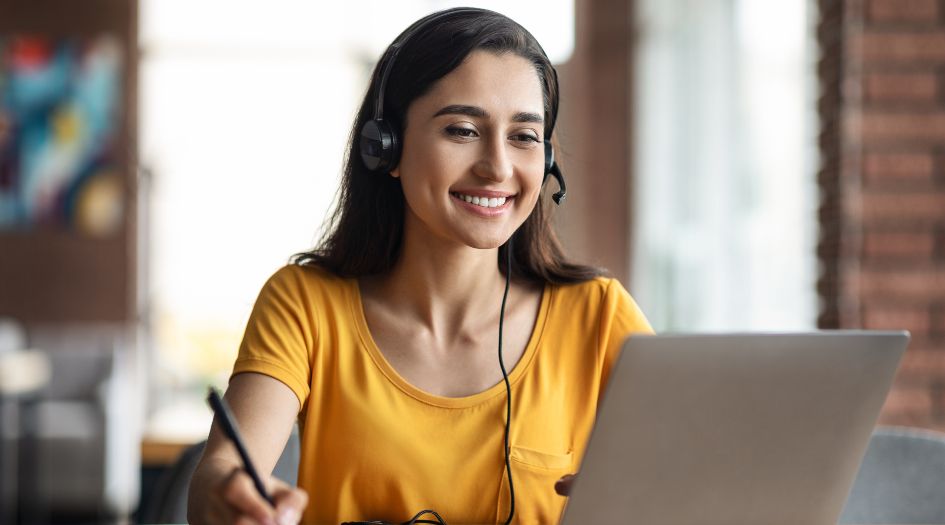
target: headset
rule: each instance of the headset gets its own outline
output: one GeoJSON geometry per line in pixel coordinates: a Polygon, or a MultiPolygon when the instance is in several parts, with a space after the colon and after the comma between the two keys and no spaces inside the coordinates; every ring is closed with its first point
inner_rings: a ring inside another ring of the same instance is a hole
{"type": "MultiPolygon", "coordinates": [[[[373,119],[364,123],[360,131],[360,156],[365,167],[372,172],[388,173],[396,167],[400,157],[402,144],[398,132],[389,121],[384,120],[383,109],[386,92],[386,85],[399,53],[414,36],[427,28],[451,15],[471,13],[489,13],[487,10],[472,8],[455,8],[435,13],[403,34],[398,40],[391,44],[387,59],[383,66],[376,89],[373,119]]],[[[555,178],[560,190],[551,197],[559,206],[566,196],[566,185],[562,174],[555,160],[554,149],[550,139],[556,122],[558,102],[557,90],[551,105],[549,132],[544,141],[544,172],[543,185],[550,175],[555,178]]],[[[549,59],[549,71],[554,80],[554,84],[558,87],[557,74],[549,59]]],[[[539,46],[543,55],[547,56],[539,46]]]]}

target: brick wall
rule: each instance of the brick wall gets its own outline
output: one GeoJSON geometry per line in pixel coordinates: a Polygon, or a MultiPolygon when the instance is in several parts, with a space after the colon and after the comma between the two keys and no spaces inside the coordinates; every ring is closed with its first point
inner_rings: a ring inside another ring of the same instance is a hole
{"type": "Polygon", "coordinates": [[[819,68],[822,89],[819,110],[822,121],[820,144],[823,160],[819,178],[822,196],[820,214],[822,233],[818,252],[824,269],[818,287],[822,298],[821,327],[830,328],[909,329],[913,338],[880,422],[945,430],[945,0],[820,0],[822,18],[818,33],[822,52],[819,68]]]}

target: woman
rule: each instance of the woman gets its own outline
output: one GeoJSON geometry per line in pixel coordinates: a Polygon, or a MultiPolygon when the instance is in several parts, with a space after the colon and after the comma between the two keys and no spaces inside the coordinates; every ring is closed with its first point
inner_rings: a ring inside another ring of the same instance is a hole
{"type": "Polygon", "coordinates": [[[565,259],[551,227],[541,187],[549,172],[559,177],[549,145],[557,112],[557,77],[536,40],[519,25],[498,13],[461,7],[424,17],[398,37],[379,62],[351,133],[338,208],[322,244],[276,273],[263,287],[249,322],[226,396],[242,429],[251,456],[261,472],[271,472],[296,419],[302,431],[299,490],[269,478],[274,509],[256,491],[236,455],[215,425],[191,486],[189,516],[191,523],[336,523],[355,520],[401,522],[430,509],[450,523],[552,522],[557,520],[566,501],[554,487],[579,464],[609,372],[626,335],[652,330],[621,284],[565,259]]]}

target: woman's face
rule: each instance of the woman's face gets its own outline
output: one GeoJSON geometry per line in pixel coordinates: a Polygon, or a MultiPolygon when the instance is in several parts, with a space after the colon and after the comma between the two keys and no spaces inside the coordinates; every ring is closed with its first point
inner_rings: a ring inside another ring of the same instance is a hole
{"type": "Polygon", "coordinates": [[[530,214],[538,198],[544,173],[543,94],[537,71],[529,61],[512,53],[499,54],[474,50],[460,66],[434,84],[431,90],[408,106],[401,161],[391,175],[400,177],[407,204],[405,227],[424,236],[431,235],[448,242],[478,248],[496,248],[505,242],[530,214]]]}

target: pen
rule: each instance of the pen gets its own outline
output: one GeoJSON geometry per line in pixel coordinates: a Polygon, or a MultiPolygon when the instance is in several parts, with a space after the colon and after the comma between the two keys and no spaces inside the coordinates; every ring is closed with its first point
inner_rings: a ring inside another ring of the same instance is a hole
{"type": "Polygon", "coordinates": [[[226,435],[236,447],[244,465],[244,468],[250,476],[257,490],[269,504],[275,507],[274,502],[267,492],[258,473],[250,459],[231,412],[227,404],[220,396],[216,389],[210,386],[207,400],[214,412],[217,420],[221,425],[226,435]]]}

